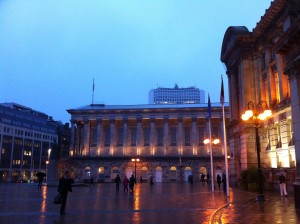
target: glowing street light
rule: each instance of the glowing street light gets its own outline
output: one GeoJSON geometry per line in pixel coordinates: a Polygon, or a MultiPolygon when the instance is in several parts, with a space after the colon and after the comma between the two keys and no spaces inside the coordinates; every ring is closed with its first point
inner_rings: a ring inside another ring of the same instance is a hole
{"type": "Polygon", "coordinates": [[[214,192],[214,182],[213,167],[213,159],[212,148],[212,144],[215,145],[220,143],[220,140],[218,139],[209,140],[211,139],[211,137],[210,135],[210,139],[206,139],[202,142],[206,145],[209,144],[210,149],[210,153],[211,169],[211,178],[212,182],[211,180],[212,186],[212,192],[214,192]]]}
{"type": "Polygon", "coordinates": [[[48,151],[48,160],[46,160],[45,164],[46,162],[46,183],[48,179],[48,167],[50,160],[51,150],[53,149],[49,148],[48,151]]]}
{"type": "Polygon", "coordinates": [[[135,183],[136,181],[136,174],[137,162],[141,161],[140,160],[139,158],[134,158],[133,157],[132,162],[134,162],[135,166],[135,183]]]}
{"type": "Polygon", "coordinates": [[[261,147],[260,149],[259,132],[259,128],[261,127],[261,123],[266,119],[272,116],[272,112],[268,107],[267,103],[264,101],[262,101],[255,105],[252,101],[249,101],[247,105],[247,109],[244,114],[242,114],[241,118],[243,121],[247,121],[251,119],[252,123],[253,121],[253,126],[255,129],[256,149],[257,153],[258,171],[259,191],[259,195],[257,195],[256,200],[259,201],[264,201],[265,199],[263,193],[263,179],[261,166],[260,155],[261,147]]]}

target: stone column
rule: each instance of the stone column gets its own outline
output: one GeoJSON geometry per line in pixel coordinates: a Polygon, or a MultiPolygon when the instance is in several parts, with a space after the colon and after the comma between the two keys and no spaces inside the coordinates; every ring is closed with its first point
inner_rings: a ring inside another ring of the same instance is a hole
{"type": "Polygon", "coordinates": [[[101,156],[101,143],[102,127],[102,119],[97,119],[97,124],[96,139],[96,143],[97,155],[100,156],[101,156]]]}
{"type": "Polygon", "coordinates": [[[72,151],[73,153],[73,157],[75,153],[75,134],[76,136],[75,129],[75,120],[71,120],[71,132],[70,147],[70,152],[72,151]]]}
{"type": "Polygon", "coordinates": [[[141,139],[141,135],[142,129],[141,127],[142,117],[138,117],[137,120],[137,145],[136,143],[137,147],[137,155],[140,155],[141,139]]]}
{"type": "Polygon", "coordinates": [[[196,117],[192,117],[192,143],[193,151],[193,155],[197,155],[197,126],[196,122],[197,118],[196,117]]]}
{"type": "Polygon", "coordinates": [[[114,131],[115,125],[115,121],[113,117],[111,120],[110,118],[110,153],[108,154],[113,155],[114,153],[114,148],[116,144],[115,145],[115,140],[114,136],[115,130],[114,131]]]}
{"type": "Polygon", "coordinates": [[[82,155],[84,156],[88,156],[89,152],[88,154],[89,150],[89,139],[90,135],[89,120],[84,120],[84,130],[83,137],[84,135],[83,142],[84,145],[82,155]]]}
{"type": "Polygon", "coordinates": [[[129,118],[125,117],[123,119],[123,155],[126,156],[127,154],[127,145],[128,129],[128,119],[129,118]]]}
{"type": "Polygon", "coordinates": [[[164,152],[165,156],[167,154],[168,140],[169,129],[168,124],[168,117],[164,117],[164,134],[163,138],[164,152]]]}
{"type": "Polygon", "coordinates": [[[295,207],[299,209],[300,209],[300,59],[298,59],[298,60],[290,64],[290,66],[286,68],[286,69],[285,73],[288,74],[289,78],[290,87],[291,93],[291,104],[292,110],[293,130],[293,141],[295,146],[296,164],[296,180],[294,184],[294,189],[295,207]]]}
{"type": "Polygon", "coordinates": [[[151,118],[150,123],[150,141],[151,155],[154,155],[155,153],[154,149],[155,145],[155,118],[151,118]]]}
{"type": "Polygon", "coordinates": [[[183,118],[182,117],[178,117],[178,141],[177,139],[178,147],[178,155],[182,155],[183,151],[182,153],[183,140],[182,127],[182,122],[183,118]]]}

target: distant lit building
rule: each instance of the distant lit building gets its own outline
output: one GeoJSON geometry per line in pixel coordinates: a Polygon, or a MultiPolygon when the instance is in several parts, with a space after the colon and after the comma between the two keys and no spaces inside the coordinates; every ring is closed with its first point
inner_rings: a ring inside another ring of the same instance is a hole
{"type": "MultiPolygon", "coordinates": [[[[69,160],[60,162],[59,171],[66,169],[70,170],[76,181],[88,180],[92,175],[97,182],[112,182],[118,173],[122,179],[125,175],[128,177],[135,173],[136,164],[136,176],[146,181],[152,175],[155,182],[163,182],[172,181],[176,182],[187,181],[189,175],[193,175],[195,181],[199,181],[200,175],[210,173],[211,171],[209,146],[204,145],[204,139],[208,138],[207,104],[170,104],[120,105],[93,104],[78,108],[66,110],[71,114],[71,133],[70,156],[69,160]],[[131,159],[140,159],[135,164],[131,159]]],[[[223,129],[222,108],[220,103],[212,103],[212,115],[211,122],[212,137],[220,139],[223,144],[223,129]]],[[[214,174],[220,174],[225,171],[224,149],[221,144],[213,147],[214,163],[214,174]]],[[[229,115],[228,102],[225,106],[226,120],[229,115]]]]}
{"type": "Polygon", "coordinates": [[[0,103],[0,147],[1,151],[0,156],[0,182],[15,182],[20,179],[26,180],[36,178],[35,174],[39,171],[45,172],[46,168],[46,162],[49,158],[49,149],[56,147],[57,151],[58,135],[57,128],[62,124],[53,120],[52,118],[45,114],[37,111],[25,106],[14,103],[0,103]]]}
{"type": "Polygon", "coordinates": [[[174,88],[159,88],[149,91],[149,104],[194,104],[205,103],[205,91],[195,87],[181,88],[179,88],[177,84],[176,84],[174,88]]]}

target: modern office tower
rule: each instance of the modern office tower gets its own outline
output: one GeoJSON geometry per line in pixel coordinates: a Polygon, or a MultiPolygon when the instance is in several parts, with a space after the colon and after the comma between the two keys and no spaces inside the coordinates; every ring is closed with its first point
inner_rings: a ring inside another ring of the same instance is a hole
{"type": "Polygon", "coordinates": [[[0,103],[0,147],[1,151],[0,156],[0,182],[16,182],[19,180],[27,181],[29,179],[36,179],[36,173],[40,171],[46,172],[47,164],[51,151],[56,154],[58,139],[58,134],[57,129],[61,124],[60,122],[56,122],[49,116],[41,112],[37,111],[25,106],[14,103],[0,103]]]}
{"type": "Polygon", "coordinates": [[[149,104],[182,104],[205,103],[205,91],[195,87],[181,88],[179,88],[177,84],[176,84],[174,88],[162,88],[152,89],[149,93],[149,104]]]}

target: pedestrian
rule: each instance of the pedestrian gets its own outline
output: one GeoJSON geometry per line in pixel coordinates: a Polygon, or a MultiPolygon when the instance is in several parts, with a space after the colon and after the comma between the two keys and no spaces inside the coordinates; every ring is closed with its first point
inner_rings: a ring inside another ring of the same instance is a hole
{"type": "Polygon", "coordinates": [[[67,200],[68,192],[72,192],[72,185],[74,182],[74,181],[71,177],[70,179],[70,175],[69,171],[65,171],[64,175],[61,179],[60,177],[58,188],[58,192],[61,196],[61,203],[60,214],[63,215],[65,214],[65,208],[67,200]]]}
{"type": "Polygon", "coordinates": [[[134,192],[134,188],[135,180],[133,173],[131,177],[130,176],[129,184],[130,192],[134,192]]]}
{"type": "Polygon", "coordinates": [[[218,173],[217,178],[217,183],[220,190],[221,178],[221,177],[218,173]]]}
{"type": "Polygon", "coordinates": [[[121,182],[121,178],[120,177],[118,173],[115,179],[116,187],[116,191],[119,192],[119,186],[121,182]]]}
{"type": "Polygon", "coordinates": [[[209,183],[210,177],[209,173],[207,173],[206,177],[207,175],[207,183],[209,183]]]}
{"type": "Polygon", "coordinates": [[[143,181],[143,179],[141,175],[140,177],[140,183],[144,182],[143,181]]]}
{"type": "Polygon", "coordinates": [[[125,176],[123,181],[124,191],[125,193],[125,191],[128,192],[128,187],[129,181],[127,177],[125,176]]]}
{"type": "Polygon", "coordinates": [[[90,179],[90,186],[94,186],[94,180],[93,175],[90,179]]]}
{"type": "Polygon", "coordinates": [[[223,190],[225,195],[226,191],[226,175],[225,172],[222,176],[223,190]]]}
{"type": "Polygon", "coordinates": [[[203,172],[201,175],[201,182],[204,182],[205,176],[205,174],[203,172]]]}
{"type": "Polygon", "coordinates": [[[43,180],[45,178],[41,175],[39,175],[38,178],[38,189],[41,189],[43,180]]]}
{"type": "Polygon", "coordinates": [[[151,174],[150,179],[150,185],[152,186],[154,184],[153,181],[153,176],[151,174]]]}
{"type": "Polygon", "coordinates": [[[283,196],[287,197],[288,195],[286,189],[286,179],[284,175],[285,174],[281,174],[279,177],[280,189],[281,196],[283,196]]]}

